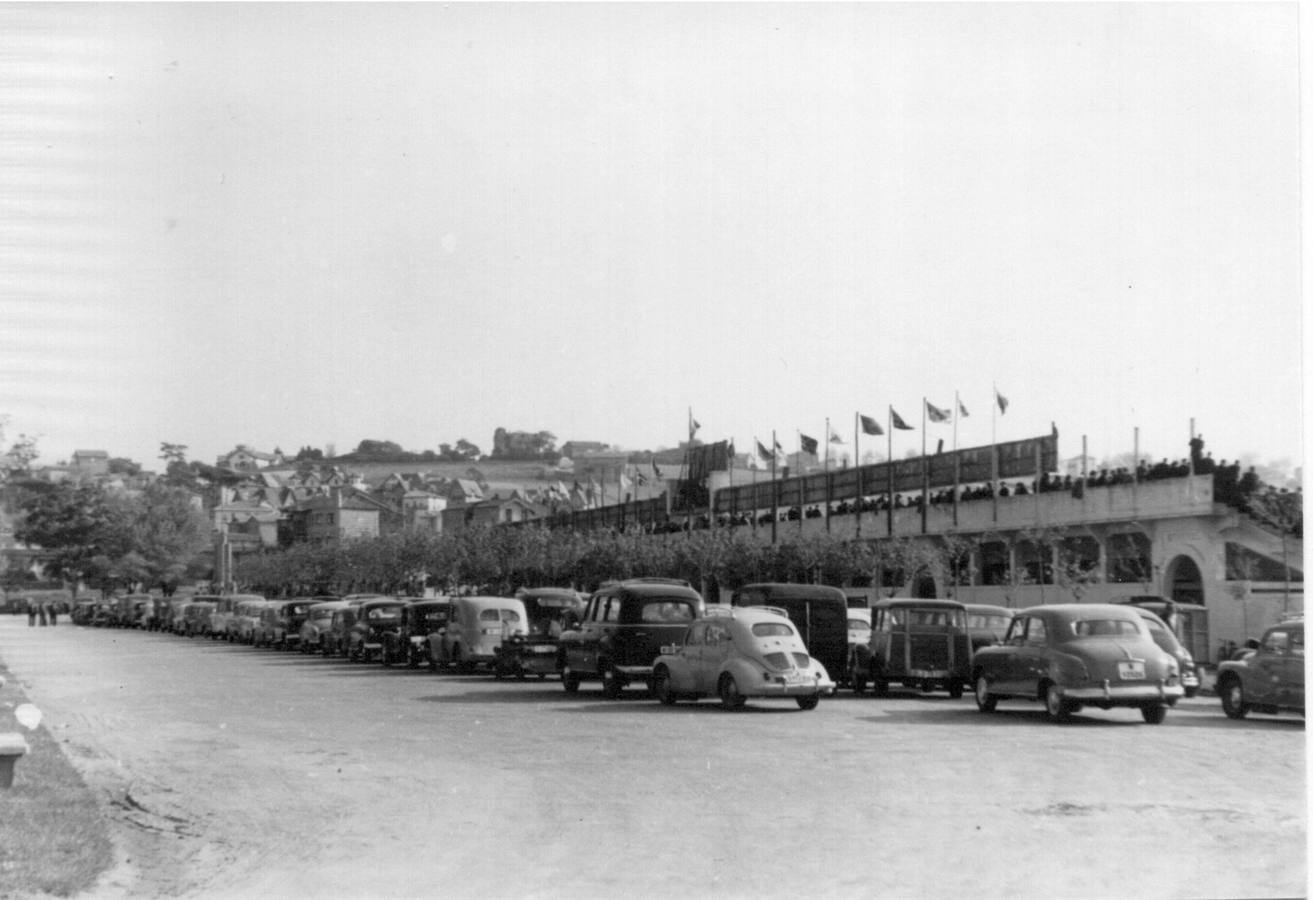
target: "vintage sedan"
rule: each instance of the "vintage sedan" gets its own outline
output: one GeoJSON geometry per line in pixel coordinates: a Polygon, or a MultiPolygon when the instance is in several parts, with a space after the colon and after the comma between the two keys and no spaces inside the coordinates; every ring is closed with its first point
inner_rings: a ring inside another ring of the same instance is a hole
{"type": "Polygon", "coordinates": [[[1287,711],[1305,715],[1305,675],[1304,624],[1302,620],[1291,620],[1269,628],[1254,652],[1241,659],[1221,662],[1218,667],[1216,687],[1225,714],[1232,719],[1243,719],[1250,711],[1274,714],[1287,711]]]}
{"type": "Polygon", "coordinates": [[[540,679],[558,672],[559,636],[576,624],[582,612],[584,604],[582,597],[572,589],[564,588],[538,587],[517,590],[516,595],[525,605],[528,628],[527,633],[512,635],[495,650],[494,673],[497,678],[512,677],[523,679],[532,673],[540,679]]]}
{"type": "Polygon", "coordinates": [[[740,709],[748,698],[793,698],[802,710],[816,709],[822,696],[833,693],[835,684],[822,664],[809,655],[800,633],[784,612],[766,607],[708,607],[706,615],[691,623],[681,644],[664,647],[653,668],[653,693],[660,702],[669,706],[682,699],[694,700],[707,696],[719,696],[724,709],[740,709]]]}
{"type": "Polygon", "coordinates": [[[298,634],[298,649],[304,654],[322,653],[324,636],[331,625],[333,613],[337,610],[344,609],[348,604],[344,601],[334,601],[315,603],[307,609],[305,618],[300,627],[298,634]]]}
{"type": "Polygon", "coordinates": [[[1131,606],[1137,610],[1149,628],[1151,637],[1158,646],[1177,660],[1184,692],[1187,698],[1193,698],[1198,693],[1200,682],[1193,657],[1180,641],[1175,633],[1161,617],[1146,608],[1131,606]]]}
{"type": "Polygon", "coordinates": [[[1008,627],[1015,614],[1015,610],[999,606],[980,604],[966,604],[967,624],[973,651],[986,646],[1002,643],[1008,627]]]}
{"type": "Polygon", "coordinates": [[[1161,724],[1168,710],[1184,695],[1177,660],[1155,644],[1143,619],[1134,608],[1110,604],[1058,604],[1018,610],[1001,645],[984,647],[975,654],[972,672],[976,705],[981,712],[992,713],[1001,699],[1018,699],[1042,702],[1050,720],[1065,721],[1084,706],[1137,708],[1147,723],[1161,724]]]}
{"type": "Polygon", "coordinates": [[[403,598],[409,602],[401,610],[401,617],[396,631],[384,632],[380,660],[385,667],[402,662],[412,669],[426,662],[431,669],[436,669],[436,660],[430,652],[430,641],[432,636],[439,636],[449,623],[452,605],[449,599],[427,598],[403,598]]]}
{"type": "Polygon", "coordinates": [[[396,634],[400,624],[403,609],[409,601],[401,599],[370,599],[357,606],[355,621],[347,636],[347,657],[354,662],[370,662],[376,657],[381,658],[385,643],[385,638],[396,634]]]}

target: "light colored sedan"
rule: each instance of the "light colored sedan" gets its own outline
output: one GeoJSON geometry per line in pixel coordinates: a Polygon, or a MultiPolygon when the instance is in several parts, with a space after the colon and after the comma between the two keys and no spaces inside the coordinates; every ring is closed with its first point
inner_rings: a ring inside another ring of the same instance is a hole
{"type": "Polygon", "coordinates": [[[719,696],[725,709],[740,709],[748,698],[793,698],[802,710],[815,709],[823,695],[832,694],[836,686],[822,664],[809,655],[800,634],[784,612],[767,607],[709,607],[707,615],[691,623],[682,644],[664,647],[653,668],[653,692],[659,701],[669,706],[682,699],[693,700],[708,696],[719,696]]]}

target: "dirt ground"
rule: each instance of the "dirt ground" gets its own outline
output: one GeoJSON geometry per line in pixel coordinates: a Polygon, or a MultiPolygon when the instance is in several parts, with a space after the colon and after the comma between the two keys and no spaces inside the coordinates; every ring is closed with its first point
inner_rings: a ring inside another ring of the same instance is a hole
{"type": "Polygon", "coordinates": [[[1184,701],[1161,726],[1145,726],[1136,712],[1090,710],[1065,727],[1047,723],[1037,705],[1003,704],[996,715],[981,716],[970,700],[909,693],[884,699],[836,697],[809,713],[784,703],[758,702],[741,714],[725,714],[713,702],[664,708],[639,694],[606,702],[592,685],[569,697],[554,679],[521,683],[354,664],[165,635],[69,627],[28,629],[25,618],[1,617],[0,654],[45,714],[45,723],[104,802],[119,857],[93,893],[97,897],[669,897],[843,897],[859,895],[934,897],[1266,897],[1307,895],[1304,722],[1296,717],[1227,720],[1214,697],[1184,701]]]}

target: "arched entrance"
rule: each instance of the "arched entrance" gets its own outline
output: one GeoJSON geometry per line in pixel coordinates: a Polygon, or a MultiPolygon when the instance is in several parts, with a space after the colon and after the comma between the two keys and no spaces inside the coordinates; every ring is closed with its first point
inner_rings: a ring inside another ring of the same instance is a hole
{"type": "Polygon", "coordinates": [[[933,599],[937,597],[937,590],[934,577],[929,573],[924,571],[917,574],[914,581],[912,594],[915,598],[924,599],[933,599]]]}
{"type": "Polygon", "coordinates": [[[1163,587],[1168,597],[1176,602],[1204,605],[1203,581],[1200,569],[1192,558],[1182,555],[1174,558],[1166,568],[1163,587]]]}

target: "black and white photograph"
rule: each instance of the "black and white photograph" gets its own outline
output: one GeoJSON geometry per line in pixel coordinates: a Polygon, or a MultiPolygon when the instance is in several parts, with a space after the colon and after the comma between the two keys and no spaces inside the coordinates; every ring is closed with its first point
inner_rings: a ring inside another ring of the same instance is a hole
{"type": "Polygon", "coordinates": [[[0,898],[544,898],[1161,898],[1297,898],[1309,895],[1302,515],[1307,383],[1304,282],[1308,43],[1302,4],[1183,2],[0,2],[0,898]]]}

